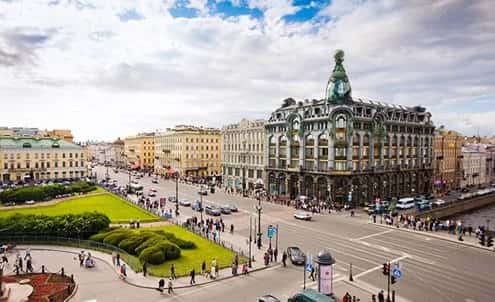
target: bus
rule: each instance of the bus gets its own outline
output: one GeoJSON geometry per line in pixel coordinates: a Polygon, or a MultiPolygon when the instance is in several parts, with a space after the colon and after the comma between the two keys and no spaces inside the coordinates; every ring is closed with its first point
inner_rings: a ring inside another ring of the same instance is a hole
{"type": "Polygon", "coordinates": [[[406,198],[402,198],[397,201],[396,208],[400,210],[409,209],[414,208],[415,204],[415,199],[410,197],[406,198]]]}

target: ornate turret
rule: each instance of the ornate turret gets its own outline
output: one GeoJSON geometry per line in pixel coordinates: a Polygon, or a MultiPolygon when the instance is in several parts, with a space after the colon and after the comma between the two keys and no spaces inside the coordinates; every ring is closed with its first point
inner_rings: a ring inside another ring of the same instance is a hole
{"type": "Polygon", "coordinates": [[[335,66],[333,70],[327,85],[325,99],[330,103],[339,105],[348,104],[352,104],[351,91],[351,87],[345,70],[342,64],[344,57],[344,52],[341,50],[337,50],[334,56],[335,60],[335,66]]]}

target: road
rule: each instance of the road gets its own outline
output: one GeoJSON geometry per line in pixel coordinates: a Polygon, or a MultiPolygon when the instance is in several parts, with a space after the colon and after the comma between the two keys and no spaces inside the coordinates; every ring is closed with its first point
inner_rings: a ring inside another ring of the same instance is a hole
{"type": "MultiPolygon", "coordinates": [[[[365,290],[375,292],[382,288],[386,290],[386,279],[382,273],[382,264],[387,261],[398,261],[402,267],[403,277],[392,287],[403,301],[462,301],[466,302],[479,301],[491,301],[495,295],[495,276],[494,253],[460,245],[453,242],[381,227],[369,223],[363,213],[351,218],[347,213],[317,214],[312,222],[298,221],[293,218],[294,208],[263,202],[262,221],[262,230],[266,231],[268,224],[279,224],[279,251],[289,246],[300,246],[307,254],[316,255],[320,249],[328,249],[336,259],[334,280],[338,283],[348,279],[350,263],[352,263],[353,276],[365,290]]],[[[216,301],[233,301],[232,297],[242,296],[241,301],[255,301],[258,296],[269,293],[283,297],[295,292],[302,286],[303,278],[302,268],[290,266],[287,268],[277,268],[265,273],[260,273],[251,277],[213,285],[207,290],[192,291],[176,298],[177,301],[198,301],[210,297],[216,301]]],[[[241,211],[235,214],[222,216],[227,224],[234,223],[236,232],[240,232],[247,237],[249,233],[249,217],[257,215],[254,207],[258,202],[252,199],[217,192],[207,196],[203,199],[205,203],[220,204],[230,203],[236,205],[241,211]]],[[[157,184],[152,184],[149,176],[139,180],[147,193],[150,187],[157,188],[158,197],[175,196],[175,182],[162,180],[157,184]]],[[[185,198],[191,201],[198,199],[198,187],[179,183],[179,199],[185,198]]],[[[110,177],[118,180],[119,184],[128,184],[128,173],[114,174],[110,169],[110,177]]],[[[181,207],[181,215],[198,215],[189,208],[181,207]]],[[[104,167],[96,167],[97,176],[104,176],[104,167]]],[[[360,301],[369,301],[369,297],[362,297],[360,301]]],[[[264,236],[264,249],[268,245],[264,236]]]]}

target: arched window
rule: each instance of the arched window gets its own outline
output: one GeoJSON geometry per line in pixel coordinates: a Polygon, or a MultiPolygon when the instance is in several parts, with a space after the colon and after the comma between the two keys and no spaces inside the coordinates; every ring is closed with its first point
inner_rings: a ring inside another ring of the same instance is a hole
{"type": "Polygon", "coordinates": [[[336,128],[341,129],[345,129],[346,127],[347,121],[346,123],[346,118],[342,115],[341,115],[337,117],[336,122],[336,128]]]}

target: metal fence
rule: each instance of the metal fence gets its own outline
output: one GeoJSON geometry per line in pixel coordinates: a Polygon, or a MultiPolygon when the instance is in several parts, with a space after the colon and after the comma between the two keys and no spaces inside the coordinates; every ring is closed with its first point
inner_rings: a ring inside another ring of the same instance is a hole
{"type": "Polygon", "coordinates": [[[82,249],[88,249],[108,253],[116,252],[120,254],[120,258],[136,272],[141,272],[141,264],[138,258],[129,254],[125,251],[115,246],[100,242],[89,240],[53,236],[37,235],[0,235],[0,242],[5,243],[10,243],[24,245],[34,244],[39,245],[50,245],[74,247],[82,249]]]}

